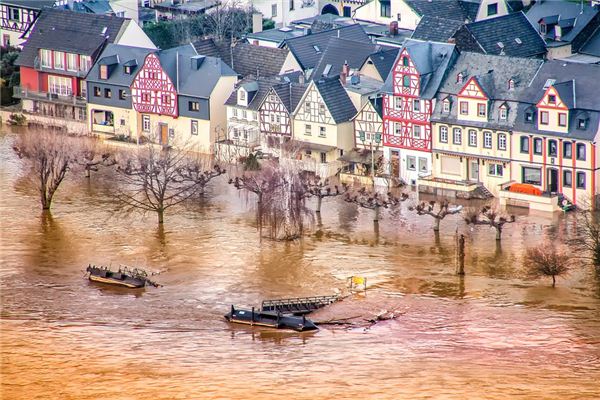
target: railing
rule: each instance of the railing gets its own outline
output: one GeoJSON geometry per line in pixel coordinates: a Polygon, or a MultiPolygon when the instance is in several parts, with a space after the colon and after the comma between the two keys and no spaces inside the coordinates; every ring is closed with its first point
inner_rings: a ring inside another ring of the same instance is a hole
{"type": "Polygon", "coordinates": [[[115,128],[114,125],[94,124],[96,123],[92,124],[92,131],[96,132],[109,133],[113,134],[115,132],[115,128]]]}
{"type": "Polygon", "coordinates": [[[13,97],[23,99],[33,100],[37,100],[68,105],[71,105],[79,107],[85,107],[87,103],[85,98],[80,97],[72,95],[61,95],[45,92],[41,92],[28,89],[27,87],[15,86],[13,89],[13,97]]]}

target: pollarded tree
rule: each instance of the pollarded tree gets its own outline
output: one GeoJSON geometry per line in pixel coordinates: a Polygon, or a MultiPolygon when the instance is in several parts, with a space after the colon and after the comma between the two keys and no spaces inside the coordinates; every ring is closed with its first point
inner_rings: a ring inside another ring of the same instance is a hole
{"type": "Polygon", "coordinates": [[[352,193],[348,192],[343,199],[347,202],[355,204],[363,208],[374,210],[374,221],[378,222],[380,218],[380,214],[381,208],[387,208],[391,206],[395,206],[408,199],[408,195],[405,193],[401,193],[400,197],[394,196],[390,191],[385,195],[375,192],[368,191],[364,186],[357,191],[352,193]]]}
{"type": "Polygon", "coordinates": [[[451,215],[460,213],[462,209],[462,206],[450,208],[448,200],[442,200],[438,202],[432,200],[428,202],[423,202],[413,207],[409,207],[410,211],[415,211],[419,215],[428,215],[434,218],[434,225],[433,230],[438,233],[440,229],[440,223],[447,215],[451,215]],[[436,208],[436,204],[437,206],[437,211],[436,208]]]}
{"type": "Polygon", "coordinates": [[[469,225],[487,225],[496,229],[496,240],[500,241],[504,225],[508,223],[514,223],[516,219],[514,215],[506,216],[500,214],[489,206],[485,206],[478,210],[468,212],[465,218],[465,222],[469,225]]]}
{"type": "Polygon", "coordinates": [[[98,142],[94,140],[83,140],[80,147],[79,156],[76,163],[84,168],[86,178],[90,178],[92,171],[97,172],[100,166],[111,166],[117,164],[113,153],[106,147],[100,146],[98,142]]]}
{"type": "Polygon", "coordinates": [[[39,191],[41,204],[43,210],[49,210],[51,206],[54,195],[70,169],[77,160],[79,140],[62,134],[35,130],[20,135],[14,144],[13,148],[17,155],[29,165],[30,171],[30,177],[37,187],[39,191]]]}
{"type": "Polygon", "coordinates": [[[527,249],[524,260],[524,264],[530,276],[537,278],[543,276],[548,276],[552,277],[552,287],[555,287],[556,281],[556,277],[566,274],[569,269],[570,258],[566,253],[559,251],[550,242],[539,246],[527,249]]]}
{"type": "Polygon", "coordinates": [[[164,211],[202,193],[209,182],[226,171],[217,165],[209,170],[204,169],[202,161],[179,149],[171,148],[160,150],[150,144],[148,147],[132,152],[120,154],[117,160],[117,174],[122,184],[121,189],[117,192],[116,197],[126,211],[156,212],[159,224],[164,224],[164,211]]]}
{"type": "Polygon", "coordinates": [[[317,198],[317,206],[315,212],[320,214],[321,210],[322,200],[327,197],[333,197],[341,195],[347,192],[348,188],[347,184],[342,184],[341,187],[337,185],[331,185],[328,179],[323,180],[317,176],[313,178],[309,178],[306,182],[307,192],[312,196],[317,198]]]}
{"type": "Polygon", "coordinates": [[[583,257],[592,263],[596,270],[600,272],[600,222],[597,215],[588,211],[579,212],[579,218],[582,228],[581,232],[583,240],[578,240],[576,244],[583,249],[583,257]]]}

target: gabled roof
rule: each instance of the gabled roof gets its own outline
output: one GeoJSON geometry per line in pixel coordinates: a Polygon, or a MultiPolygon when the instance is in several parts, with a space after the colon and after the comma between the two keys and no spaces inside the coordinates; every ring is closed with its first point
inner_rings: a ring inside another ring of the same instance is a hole
{"type": "Polygon", "coordinates": [[[304,71],[305,70],[315,68],[322,56],[326,48],[330,38],[334,37],[361,42],[370,42],[369,38],[362,27],[358,24],[352,25],[335,29],[286,40],[285,45],[294,56],[304,71]]]}
{"type": "Polygon", "coordinates": [[[442,17],[463,22],[468,19],[470,13],[462,6],[460,1],[456,0],[431,1],[429,0],[405,0],[405,3],[419,15],[422,16],[433,16],[442,17]]]}
{"type": "Polygon", "coordinates": [[[554,84],[553,86],[556,90],[560,98],[567,108],[571,109],[576,107],[575,100],[576,100],[575,85],[575,80],[570,80],[568,81],[562,82],[554,84]]]}
{"type": "MultiPolygon", "coordinates": [[[[543,56],[546,52],[546,46],[544,41],[522,12],[518,12],[465,25],[458,31],[466,30],[478,44],[485,54],[504,55],[515,57],[526,57],[543,56]]],[[[460,37],[457,32],[457,46],[461,49],[460,37]]]]}
{"type": "Polygon", "coordinates": [[[25,8],[34,9],[38,10],[45,7],[52,7],[56,4],[56,0],[0,0],[0,4],[12,5],[25,8]]]}
{"type": "Polygon", "coordinates": [[[136,47],[127,46],[112,44],[108,44],[99,57],[97,62],[92,67],[86,79],[89,82],[105,82],[118,86],[130,87],[137,73],[143,64],[146,56],[155,51],[152,49],[147,49],[136,47]],[[115,60],[119,65],[111,71],[108,81],[99,79],[99,65],[114,65],[115,60]],[[125,64],[131,66],[131,74],[125,74],[124,69],[125,64]]]}
{"type": "Polygon", "coordinates": [[[275,28],[254,33],[247,33],[246,38],[250,43],[254,40],[265,41],[276,43],[279,47],[285,40],[306,35],[307,32],[303,29],[301,29],[294,27],[283,27],[279,28],[275,28]]]}
{"type": "Polygon", "coordinates": [[[355,120],[361,112],[368,108],[368,107],[372,107],[376,112],[381,120],[383,119],[383,98],[381,97],[373,97],[368,99],[357,112],[352,119],[355,120]]]}
{"type": "Polygon", "coordinates": [[[330,78],[325,78],[315,81],[314,84],[336,124],[350,121],[357,111],[351,100],[345,90],[339,79],[339,76],[335,76],[330,78]]]}
{"type": "Polygon", "coordinates": [[[600,57],[600,26],[596,30],[585,43],[580,50],[580,53],[600,57]]]}
{"type": "Polygon", "coordinates": [[[35,60],[39,53],[39,49],[48,49],[92,56],[105,43],[111,43],[115,41],[119,33],[129,20],[113,16],[78,13],[70,11],[49,8],[42,11],[34,24],[28,39],[24,45],[23,50],[15,63],[21,66],[34,67],[35,60]]]}
{"type": "Polygon", "coordinates": [[[287,111],[291,114],[295,109],[305,92],[309,84],[303,83],[284,83],[275,85],[272,88],[280,99],[284,105],[287,111]]]}
{"type": "Polygon", "coordinates": [[[399,47],[387,50],[382,50],[375,53],[371,54],[365,62],[370,60],[373,64],[384,81],[389,74],[393,67],[399,51],[399,47]]]}
{"type": "Polygon", "coordinates": [[[230,106],[238,106],[237,97],[239,87],[246,87],[251,86],[254,90],[250,90],[254,92],[246,109],[254,111],[258,110],[264,99],[270,90],[276,82],[275,80],[267,78],[261,78],[257,79],[254,77],[247,77],[236,85],[234,90],[224,104],[230,106]]]}
{"type": "Polygon", "coordinates": [[[86,1],[77,2],[73,3],[73,7],[72,10],[76,12],[89,13],[103,15],[114,15],[114,12],[108,0],[84,0],[86,1]]]}
{"type": "Polygon", "coordinates": [[[428,15],[424,15],[412,34],[411,38],[428,41],[447,42],[465,22],[462,21],[428,15]]]}
{"type": "Polygon", "coordinates": [[[219,49],[212,38],[208,38],[204,39],[200,39],[192,43],[198,54],[208,56],[216,57],[220,57],[220,53],[219,49]]]}
{"type": "Polygon", "coordinates": [[[312,73],[312,79],[318,79],[323,76],[327,77],[339,75],[344,64],[346,61],[351,69],[359,69],[362,65],[371,54],[380,50],[380,46],[367,42],[360,42],[332,37],[330,37],[326,47],[318,63],[312,73]]]}

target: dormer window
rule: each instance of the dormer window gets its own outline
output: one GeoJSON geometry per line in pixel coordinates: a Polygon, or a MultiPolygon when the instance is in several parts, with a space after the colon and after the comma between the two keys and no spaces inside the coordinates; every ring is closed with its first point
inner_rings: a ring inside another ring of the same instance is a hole
{"type": "Polygon", "coordinates": [[[239,92],[239,100],[241,101],[245,101],[246,99],[246,95],[245,91],[241,90],[239,92]]]}
{"type": "Polygon", "coordinates": [[[445,99],[442,104],[443,106],[443,112],[445,113],[449,113],[450,111],[450,103],[449,99],[445,99]]]}
{"type": "Polygon", "coordinates": [[[515,82],[514,79],[509,79],[508,84],[508,90],[510,91],[514,90],[515,86],[515,82]]]}
{"type": "Polygon", "coordinates": [[[493,16],[497,14],[498,14],[498,5],[497,3],[487,4],[487,16],[493,16]]]}
{"type": "Polygon", "coordinates": [[[464,74],[461,72],[457,74],[457,77],[456,82],[459,83],[463,83],[464,79],[464,74]]]}
{"type": "Polygon", "coordinates": [[[507,120],[507,116],[508,112],[507,108],[505,106],[501,106],[499,110],[499,114],[500,120],[505,121],[507,120]]]}
{"type": "Polygon", "coordinates": [[[525,116],[525,122],[528,123],[532,123],[533,121],[533,112],[531,111],[526,111],[525,116]]]}
{"type": "Polygon", "coordinates": [[[540,33],[542,34],[546,34],[547,32],[547,25],[544,23],[540,23],[539,28],[540,26],[540,33]]]}
{"type": "Polygon", "coordinates": [[[99,78],[104,80],[108,79],[108,66],[106,65],[100,65],[99,76],[100,74],[99,78]]]}
{"type": "Polygon", "coordinates": [[[586,129],[587,124],[587,120],[582,118],[579,118],[577,124],[578,129],[586,129]]]}
{"type": "Polygon", "coordinates": [[[403,58],[402,56],[402,65],[405,66],[409,66],[409,61],[408,57],[404,56],[403,58]]]}
{"type": "Polygon", "coordinates": [[[549,95],[548,98],[548,102],[551,104],[556,104],[556,96],[554,95],[549,95]]]}
{"type": "Polygon", "coordinates": [[[129,75],[130,73],[131,75],[131,67],[129,66],[124,66],[124,73],[129,75]]]}

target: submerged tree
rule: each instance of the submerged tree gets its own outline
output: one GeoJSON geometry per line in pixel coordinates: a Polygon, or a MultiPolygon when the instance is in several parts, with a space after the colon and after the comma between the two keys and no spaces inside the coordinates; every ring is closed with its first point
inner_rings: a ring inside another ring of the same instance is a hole
{"type": "Polygon", "coordinates": [[[500,214],[489,206],[485,206],[478,210],[470,211],[465,218],[465,222],[469,225],[487,225],[496,229],[496,240],[500,241],[504,225],[508,223],[514,223],[516,219],[514,215],[504,216],[500,214]]]}
{"type": "Polygon", "coordinates": [[[447,215],[451,215],[456,214],[461,212],[462,207],[458,207],[450,208],[448,200],[442,200],[438,202],[432,200],[428,202],[422,202],[416,206],[408,208],[412,211],[416,211],[417,215],[428,215],[434,218],[434,223],[433,230],[438,233],[440,228],[440,223],[447,215]],[[436,205],[438,206],[436,211],[436,205]]]}
{"type": "Polygon", "coordinates": [[[405,193],[401,193],[400,197],[394,196],[390,191],[385,195],[375,192],[368,191],[364,186],[357,191],[352,193],[346,193],[344,199],[346,202],[353,203],[363,208],[374,210],[374,221],[378,222],[380,218],[380,214],[381,208],[387,208],[391,206],[395,206],[408,199],[408,195],[405,193]]]}
{"type": "Polygon", "coordinates": [[[203,164],[200,160],[191,156],[183,150],[171,148],[160,150],[152,146],[134,152],[121,154],[118,160],[117,170],[122,186],[116,196],[120,203],[127,211],[156,212],[159,224],[164,223],[164,212],[168,209],[181,203],[203,192],[208,183],[214,178],[226,172],[216,164],[211,170],[204,169],[203,164]]]}
{"type": "Polygon", "coordinates": [[[322,200],[327,197],[333,197],[341,195],[347,192],[348,188],[346,184],[342,184],[341,187],[337,185],[331,185],[327,179],[323,180],[319,177],[315,177],[307,180],[306,185],[308,193],[312,196],[317,198],[317,202],[316,213],[320,213],[321,211],[322,200]]]}
{"type": "Polygon", "coordinates": [[[108,148],[100,146],[97,141],[86,140],[82,142],[77,163],[84,169],[86,178],[91,178],[91,171],[97,172],[100,166],[111,166],[116,164],[116,161],[112,152],[108,148]]]}
{"type": "Polygon", "coordinates": [[[596,269],[596,270],[600,272],[600,222],[597,215],[588,211],[584,211],[579,214],[580,215],[579,219],[582,224],[582,228],[581,232],[583,240],[577,241],[584,253],[583,257],[589,260],[596,269]]]}
{"type": "Polygon", "coordinates": [[[566,274],[568,272],[570,259],[566,253],[559,251],[550,242],[539,246],[527,249],[524,260],[524,264],[530,276],[537,278],[544,276],[548,276],[552,277],[552,287],[555,287],[556,281],[556,277],[566,274]]]}
{"type": "Polygon", "coordinates": [[[51,206],[54,195],[70,169],[77,160],[78,153],[77,148],[79,144],[78,139],[57,133],[45,132],[36,130],[20,135],[13,147],[14,150],[18,156],[29,164],[31,178],[39,190],[41,204],[43,210],[49,210],[51,206]]]}

